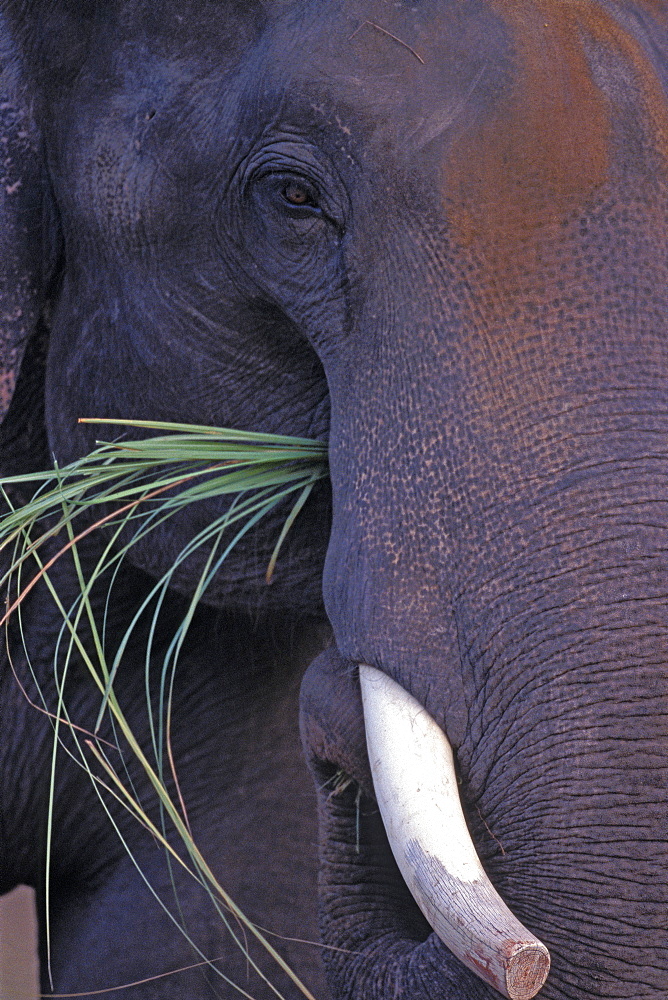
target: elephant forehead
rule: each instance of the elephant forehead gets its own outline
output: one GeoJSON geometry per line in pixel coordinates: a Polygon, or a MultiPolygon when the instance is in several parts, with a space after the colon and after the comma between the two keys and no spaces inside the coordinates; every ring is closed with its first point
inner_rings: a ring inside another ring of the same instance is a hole
{"type": "MultiPolygon", "coordinates": [[[[513,78],[491,113],[460,134],[445,153],[444,194],[448,220],[462,242],[479,246],[491,242],[513,246],[540,230],[576,217],[600,201],[609,185],[660,171],[665,175],[668,156],[666,97],[649,57],[634,35],[607,10],[607,4],[585,0],[488,0],[507,27],[513,49],[513,78]]],[[[665,5],[648,1],[634,5],[666,21],[665,5]]]]}

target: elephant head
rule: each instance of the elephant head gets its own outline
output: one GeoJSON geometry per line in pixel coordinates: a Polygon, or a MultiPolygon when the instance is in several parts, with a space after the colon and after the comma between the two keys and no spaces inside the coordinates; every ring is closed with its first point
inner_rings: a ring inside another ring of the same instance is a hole
{"type": "MultiPolygon", "coordinates": [[[[9,130],[16,176],[4,189],[13,261],[1,274],[13,312],[5,327],[12,350],[39,315],[49,334],[45,397],[49,446],[62,463],[85,453],[93,442],[79,415],[180,420],[329,437],[332,496],[322,495],[303,519],[270,591],[260,581],[275,524],[224,567],[210,600],[222,606],[264,605],[317,613],[321,587],[335,645],[311,664],[302,686],[302,732],[320,796],[320,921],[330,985],[336,1000],[465,1000],[534,994],[490,968],[503,950],[502,899],[527,932],[540,986],[549,946],[553,966],[542,995],[551,1000],[661,1000],[668,991],[666,834],[668,770],[668,406],[668,9],[664,0],[356,0],[190,1],[156,7],[136,0],[80,5],[4,0],[14,114],[29,123],[9,130]],[[447,816],[446,782],[459,791],[467,829],[482,865],[446,843],[439,857],[428,847],[438,836],[423,816],[447,816]],[[388,703],[405,695],[416,744],[383,721],[388,703]],[[457,958],[432,930],[444,910],[462,942],[457,958]],[[384,753],[398,757],[389,780],[413,768],[414,789],[383,785],[384,753]],[[454,777],[429,779],[437,744],[444,757],[454,750],[454,777]],[[483,884],[491,912],[479,919],[462,886],[483,884]],[[370,726],[371,774],[359,677],[361,667],[370,726]],[[390,828],[403,825],[405,803],[413,832],[402,841],[390,828]],[[376,805],[380,799],[396,858],[376,805]],[[391,684],[389,701],[373,692],[391,684]]],[[[131,557],[152,574],[167,564],[194,526],[187,518],[131,557]]],[[[176,584],[187,592],[198,570],[187,566],[176,584]]]]}

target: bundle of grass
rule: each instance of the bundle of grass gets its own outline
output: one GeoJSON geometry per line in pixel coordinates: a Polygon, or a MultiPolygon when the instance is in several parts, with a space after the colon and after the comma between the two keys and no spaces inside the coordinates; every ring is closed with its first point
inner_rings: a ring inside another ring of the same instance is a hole
{"type": "MultiPolygon", "coordinates": [[[[102,794],[110,795],[148,829],[172,859],[203,885],[234,941],[248,954],[244,941],[246,930],[255,937],[307,998],[312,995],[262,933],[245,916],[221,886],[192,838],[170,750],[171,702],[175,667],[197,604],[233,546],[264,517],[287,499],[293,498],[266,571],[270,582],[282,543],[317,481],[328,475],[326,445],[312,440],[199,426],[139,421],[88,421],[137,429],[153,435],[142,439],[99,443],[93,452],[67,467],[4,480],[2,485],[8,512],[0,522],[0,548],[11,551],[10,567],[1,581],[10,595],[3,623],[14,615],[20,620],[22,602],[40,580],[45,584],[62,617],[61,635],[54,654],[53,675],[59,703],[54,711],[44,700],[40,707],[52,720],[54,737],[49,817],[52,813],[57,750],[64,750],[87,772],[110,819],[123,839],[102,794]],[[165,575],[154,583],[110,661],[105,653],[104,622],[97,621],[90,594],[101,579],[113,581],[130,547],[187,505],[227,493],[234,497],[226,512],[191,539],[165,575]],[[114,687],[121,659],[136,625],[148,613],[156,623],[175,568],[202,546],[207,553],[202,574],[163,661],[160,704],[149,706],[149,718],[158,720],[152,732],[152,756],[143,751],[123,712],[114,687]],[[111,760],[106,744],[97,737],[105,717],[138,760],[158,798],[161,822],[153,822],[111,760]],[[100,704],[95,727],[84,733],[71,721],[66,694],[67,668],[74,654],[83,662],[99,692],[100,704]],[[79,591],[75,603],[65,607],[50,575],[55,563],[67,553],[74,565],[79,591]],[[78,554],[83,539],[104,526],[105,530],[99,559],[91,571],[78,554]],[[13,508],[6,486],[38,487],[31,501],[13,508]],[[170,823],[186,850],[176,852],[166,833],[170,823]],[[68,749],[61,737],[65,729],[71,739],[68,749]]],[[[248,961],[267,983],[266,977],[249,954],[248,961]]],[[[210,960],[190,941],[204,964],[210,960]]],[[[47,858],[47,938],[49,919],[47,858]]],[[[230,982],[244,996],[246,991],[230,982]]]]}

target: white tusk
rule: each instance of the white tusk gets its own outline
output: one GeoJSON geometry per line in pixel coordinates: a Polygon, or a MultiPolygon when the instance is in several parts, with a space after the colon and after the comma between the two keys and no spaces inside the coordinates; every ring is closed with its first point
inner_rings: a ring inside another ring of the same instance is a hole
{"type": "Polygon", "coordinates": [[[420,909],[442,941],[466,966],[510,1000],[531,1000],[544,984],[551,966],[548,949],[518,921],[495,890],[480,863],[461,809],[452,751],[447,738],[425,709],[405,690],[380,670],[361,664],[360,673],[368,751],[377,801],[397,864],[420,909]]]}

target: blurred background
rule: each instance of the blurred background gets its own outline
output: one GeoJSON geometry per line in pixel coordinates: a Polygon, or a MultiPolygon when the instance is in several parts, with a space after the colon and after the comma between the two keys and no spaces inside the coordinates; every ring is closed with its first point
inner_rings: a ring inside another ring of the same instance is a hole
{"type": "Polygon", "coordinates": [[[22,886],[0,899],[0,1000],[38,1000],[37,932],[36,927],[34,893],[32,889],[22,886]]]}

